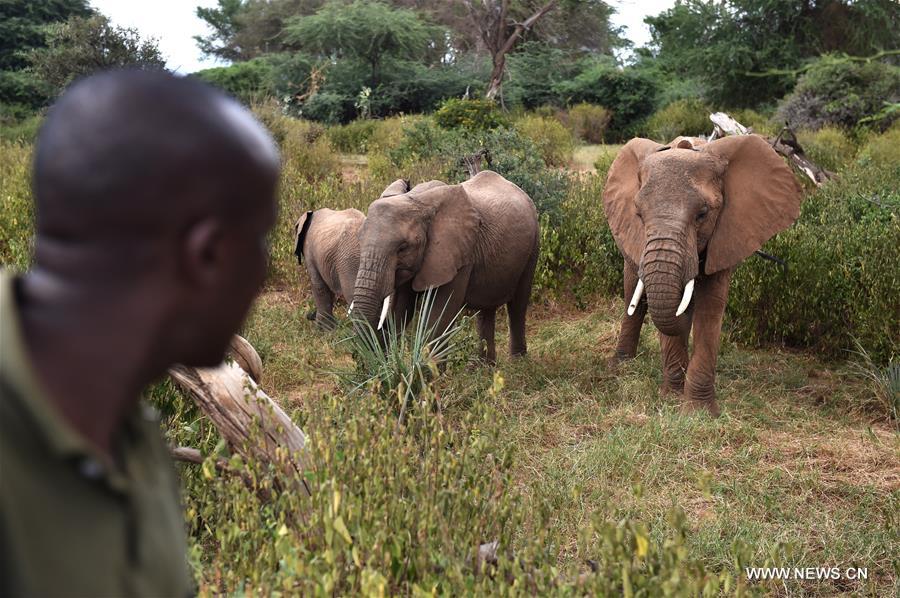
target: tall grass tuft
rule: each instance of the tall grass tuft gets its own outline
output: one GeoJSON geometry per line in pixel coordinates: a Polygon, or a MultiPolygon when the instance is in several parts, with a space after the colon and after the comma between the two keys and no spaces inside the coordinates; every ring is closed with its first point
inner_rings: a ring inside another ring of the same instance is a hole
{"type": "Polygon", "coordinates": [[[393,317],[389,317],[383,330],[375,330],[365,318],[352,318],[355,333],[346,338],[356,362],[356,372],[343,378],[351,385],[353,392],[368,388],[371,393],[389,400],[396,398],[398,413],[398,423],[402,424],[411,405],[426,404],[434,397],[433,384],[439,373],[439,368],[452,360],[464,345],[461,341],[467,322],[460,309],[442,331],[437,329],[444,316],[447,305],[436,305],[436,290],[430,289],[416,300],[415,316],[411,322],[411,331],[408,335],[405,323],[400,323],[399,328],[393,317]]]}
{"type": "Polygon", "coordinates": [[[877,404],[876,408],[893,421],[895,427],[900,431],[900,361],[892,358],[885,367],[878,365],[869,353],[859,341],[855,340],[856,349],[852,351],[859,359],[851,363],[851,369],[856,375],[867,383],[877,404]]]}

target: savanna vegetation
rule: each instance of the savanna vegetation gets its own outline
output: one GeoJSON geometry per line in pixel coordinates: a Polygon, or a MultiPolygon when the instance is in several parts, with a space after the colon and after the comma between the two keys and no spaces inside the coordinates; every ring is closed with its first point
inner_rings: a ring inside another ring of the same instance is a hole
{"type": "MultiPolygon", "coordinates": [[[[242,334],[261,352],[264,387],[308,434],[312,498],[279,491],[272,468],[234,456],[199,410],[168,381],[147,390],[172,444],[196,447],[207,457],[203,465],[180,465],[193,564],[202,593],[323,594],[544,594],[657,595],[897,593],[900,583],[900,126],[899,9],[889,0],[784,2],[687,0],[648,20],[654,39],[625,65],[617,57],[628,43],[609,22],[610,8],[602,1],[559,2],[521,33],[505,56],[501,86],[489,100],[499,51],[490,44],[516,36],[514,24],[486,32],[475,24],[488,18],[463,2],[323,2],[315,0],[220,0],[217,8],[197,10],[214,32],[198,41],[204,50],[233,64],[197,74],[249,104],[278,141],[284,158],[278,223],[271,236],[271,273],[242,334]],[[637,134],[660,140],[711,131],[708,112],[723,109],[756,132],[775,135],[787,119],[811,158],[838,176],[816,189],[807,180],[800,219],[762,249],[786,262],[786,267],[753,256],[737,269],[732,285],[717,374],[722,418],[681,417],[675,399],[661,397],[658,342],[652,326],[645,326],[638,356],[614,374],[605,367],[623,313],[621,258],[599,204],[606,173],[622,142],[637,134]],[[478,346],[473,324],[464,315],[437,355],[413,331],[386,356],[354,336],[344,317],[335,332],[322,333],[304,318],[312,305],[307,279],[294,258],[293,224],[305,209],[366,207],[392,179],[462,181],[468,174],[463,158],[480,152],[489,166],[528,191],[541,215],[541,249],[529,322],[529,356],[490,367],[470,361],[478,346]],[[747,582],[744,566],[867,566],[868,580],[747,582]],[[478,546],[497,540],[497,562],[480,562],[478,546]]],[[[28,266],[32,229],[29,171],[32,140],[43,109],[72,78],[89,71],[89,49],[111,44],[114,63],[162,67],[151,42],[113,27],[81,2],[29,2],[32,8],[2,20],[0,56],[0,264],[22,270],[28,266]]],[[[513,0],[508,22],[522,23],[546,5],[513,0]]]]}

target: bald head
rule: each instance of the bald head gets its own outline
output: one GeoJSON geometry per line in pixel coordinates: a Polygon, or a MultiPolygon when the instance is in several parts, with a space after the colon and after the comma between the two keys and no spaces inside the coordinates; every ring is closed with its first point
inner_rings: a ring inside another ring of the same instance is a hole
{"type": "Polygon", "coordinates": [[[269,135],[245,108],[198,80],[176,77],[165,72],[113,71],[87,78],[72,86],[51,109],[38,138],[34,174],[38,237],[54,237],[72,241],[159,234],[212,212],[227,217],[242,217],[260,202],[266,202],[278,179],[279,155],[269,135]]]}

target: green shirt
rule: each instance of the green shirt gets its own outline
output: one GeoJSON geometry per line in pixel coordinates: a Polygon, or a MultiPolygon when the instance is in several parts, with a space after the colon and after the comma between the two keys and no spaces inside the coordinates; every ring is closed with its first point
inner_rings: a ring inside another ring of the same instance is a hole
{"type": "Polygon", "coordinates": [[[16,278],[0,270],[0,596],[130,596],[181,597],[193,594],[194,588],[187,564],[184,524],[176,476],[155,417],[149,408],[142,405],[128,418],[117,442],[117,468],[66,423],[42,391],[27,358],[15,296],[16,278]]]}

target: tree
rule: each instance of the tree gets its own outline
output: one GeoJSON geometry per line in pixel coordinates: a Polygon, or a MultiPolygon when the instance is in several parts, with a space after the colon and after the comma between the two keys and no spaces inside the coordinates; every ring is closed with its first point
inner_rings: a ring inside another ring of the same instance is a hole
{"type": "Polygon", "coordinates": [[[479,5],[470,0],[463,0],[468,11],[472,26],[480,33],[481,39],[491,56],[492,70],[485,97],[495,99],[501,91],[507,56],[524,35],[528,31],[543,17],[556,6],[558,0],[549,0],[535,9],[518,2],[513,7],[509,0],[483,0],[479,5]],[[530,13],[522,22],[515,19],[518,13],[530,13]]]}
{"type": "Polygon", "coordinates": [[[86,0],[32,0],[28,1],[0,0],[0,103],[21,106],[27,110],[32,110],[44,104],[48,98],[48,92],[29,70],[28,54],[31,50],[46,46],[46,29],[49,24],[65,21],[71,17],[85,17],[93,14],[86,0]]]}
{"type": "Polygon", "coordinates": [[[673,8],[644,21],[651,27],[652,39],[650,51],[644,58],[654,62],[671,81],[696,80],[698,88],[703,87],[708,100],[720,106],[734,107],[753,106],[773,101],[789,92],[796,81],[789,71],[797,68],[806,60],[827,51],[839,51],[866,56],[880,50],[900,47],[900,5],[893,0],[727,0],[716,2],[700,0],[680,0],[673,8]],[[782,71],[762,81],[749,74],[767,71],[782,71]]]}
{"type": "Polygon", "coordinates": [[[195,14],[212,29],[212,33],[206,36],[193,37],[204,54],[232,61],[250,60],[266,54],[282,52],[286,49],[281,35],[284,29],[286,21],[292,17],[312,15],[324,4],[324,0],[218,0],[218,6],[214,8],[197,7],[195,14]]]}
{"type": "Polygon", "coordinates": [[[29,58],[34,72],[56,95],[75,79],[103,69],[129,67],[148,69],[163,69],[165,63],[155,41],[151,39],[142,39],[136,30],[113,26],[106,17],[99,15],[87,18],[74,17],[65,23],[52,26],[49,31],[47,47],[31,51],[29,58]]]}
{"type": "Polygon", "coordinates": [[[284,40],[301,50],[329,61],[348,59],[368,64],[369,72],[366,84],[372,88],[381,84],[383,63],[388,59],[434,63],[439,62],[447,50],[445,29],[424,22],[413,10],[391,8],[386,4],[364,0],[355,0],[351,5],[334,2],[325,5],[313,15],[293,18],[288,21],[284,31],[284,40]]]}

